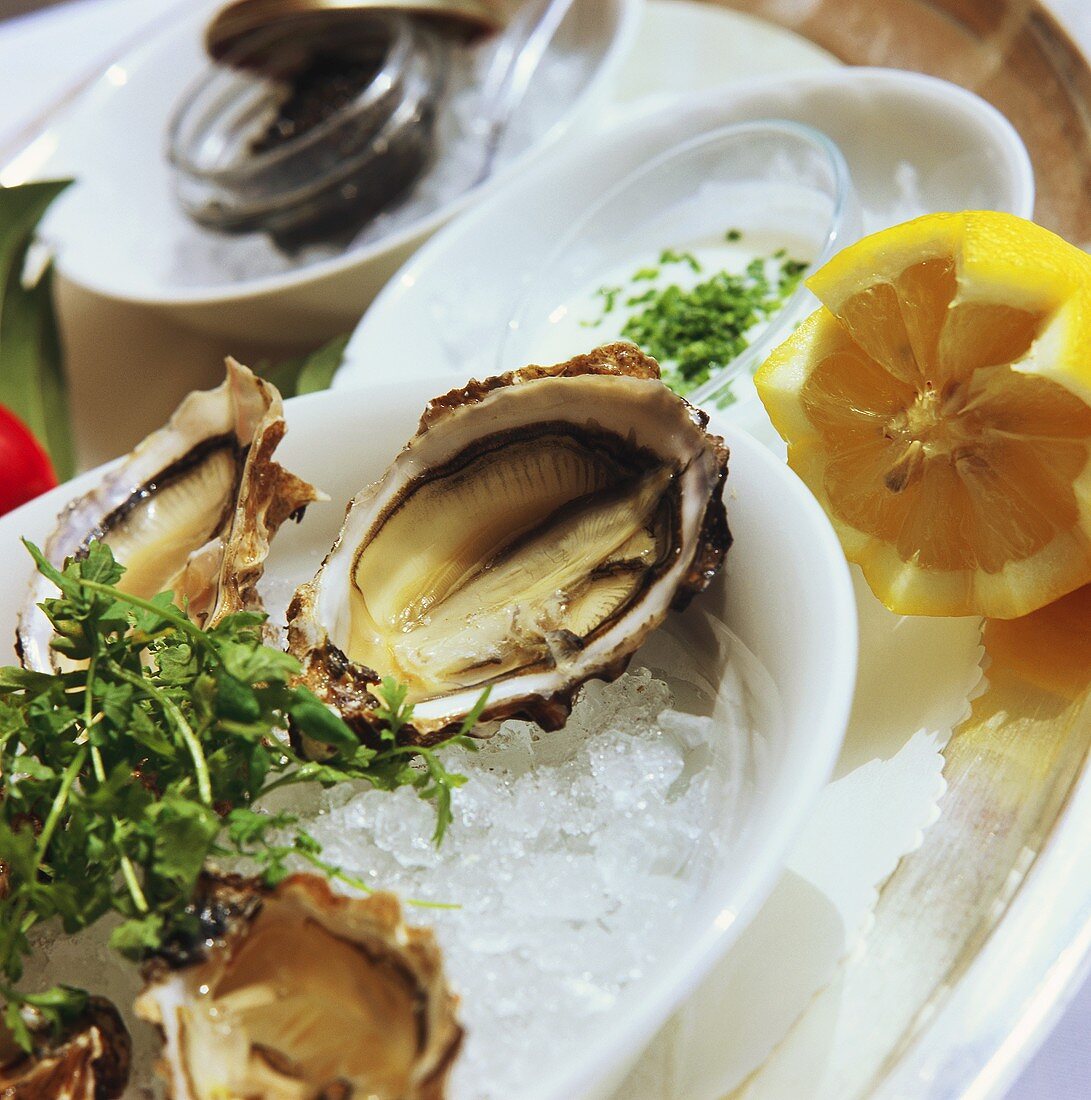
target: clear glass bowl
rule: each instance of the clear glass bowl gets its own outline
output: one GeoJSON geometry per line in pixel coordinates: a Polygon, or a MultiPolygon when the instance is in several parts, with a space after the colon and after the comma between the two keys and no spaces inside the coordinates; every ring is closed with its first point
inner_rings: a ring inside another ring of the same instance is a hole
{"type": "Polygon", "coordinates": [[[403,15],[375,14],[336,28],[274,27],[250,37],[221,63],[210,66],[179,104],[168,130],[168,158],[173,167],[176,197],[188,214],[201,225],[229,233],[264,230],[289,250],[317,241],[338,243],[351,239],[362,225],[405,193],[427,164],[432,152],[435,109],[446,79],[447,47],[419,23],[403,15]]]}
{"type": "MultiPolygon", "coordinates": [[[[618,336],[628,297],[638,297],[649,282],[629,282],[634,272],[656,268],[664,249],[700,256],[702,274],[687,276],[691,283],[710,277],[719,269],[736,270],[750,254],[767,257],[782,247],[813,270],[860,233],[860,212],[843,155],[827,136],[809,127],[788,121],[772,120],[729,125],[694,138],[663,152],[621,180],[576,220],[542,267],[513,316],[500,351],[501,370],[532,362],[555,362],[618,336]],[[600,290],[623,286],[608,313],[600,290]]],[[[817,304],[801,282],[768,321],[754,331],[748,347],[686,396],[698,403],[725,404],[742,396],[733,388],[739,379],[750,376],[772,348],[817,304]]],[[[683,263],[678,265],[679,278],[687,278],[683,263]]]]}

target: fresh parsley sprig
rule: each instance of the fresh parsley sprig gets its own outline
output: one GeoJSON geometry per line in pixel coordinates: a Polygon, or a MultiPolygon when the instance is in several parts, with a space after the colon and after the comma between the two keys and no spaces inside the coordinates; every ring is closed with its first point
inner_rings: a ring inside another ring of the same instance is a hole
{"type": "MultiPolygon", "coordinates": [[[[57,917],[68,934],[84,929],[110,912],[121,916],[110,943],[125,956],[135,959],[197,929],[189,906],[206,860],[231,854],[251,859],[268,885],[286,877],[293,856],[355,887],[368,888],[322,858],[320,846],[289,812],[264,813],[257,804],[272,791],[294,784],[364,781],[383,791],[408,786],[437,805],[436,844],[451,821],[451,794],[466,778],[445,768],[435,749],[398,745],[397,734],[413,715],[404,688],[384,680],[379,715],[384,724],[378,748],[363,745],[349,727],[306,688],[293,682],[300,668],[294,657],[262,643],[263,615],[239,611],[204,631],[173,605],[170,592],[143,600],[116,587],[124,572],[106,545],[92,542],[85,557],[57,570],[27,541],[38,568],[60,591],[41,605],[56,631],[53,648],[67,660],[54,676],[12,667],[0,669],[0,990],[7,1002],[5,1018],[16,1037],[30,1042],[19,1021],[28,1006],[56,1024],[82,1010],[85,994],[62,987],[31,996],[17,992],[32,926],[57,917]],[[283,734],[289,723],[330,752],[321,762],[301,759],[283,734]]],[[[457,734],[446,743],[474,744],[468,737],[485,704],[485,695],[457,734]]]]}

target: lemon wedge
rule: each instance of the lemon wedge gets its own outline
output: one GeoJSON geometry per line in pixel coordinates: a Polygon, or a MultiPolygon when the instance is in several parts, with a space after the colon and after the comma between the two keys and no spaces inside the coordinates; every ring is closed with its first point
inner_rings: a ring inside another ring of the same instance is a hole
{"type": "Polygon", "coordinates": [[[902,614],[1022,616],[1091,580],[1091,257],[1045,229],[1012,215],[990,212],[929,215],[871,236],[843,251],[807,281],[823,305],[771,354],[755,376],[758,392],[774,425],[788,444],[788,461],[827,509],[850,560],[859,563],[874,593],[891,609],[902,614]]]}

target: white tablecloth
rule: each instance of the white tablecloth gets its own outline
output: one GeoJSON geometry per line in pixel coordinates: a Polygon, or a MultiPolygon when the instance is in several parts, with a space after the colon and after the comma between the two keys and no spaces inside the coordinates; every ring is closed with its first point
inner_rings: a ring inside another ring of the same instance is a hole
{"type": "MultiPolygon", "coordinates": [[[[137,39],[141,29],[159,20],[166,10],[191,0],[70,0],[65,4],[0,24],[0,140],[0,149],[16,138],[31,121],[66,93],[81,77],[99,69],[121,43],[137,39]]],[[[1007,1100],[1089,1100],[1091,1096],[1091,980],[1080,991],[1007,1096],[1007,1100]]],[[[1091,57],[1091,0],[1046,0],[1085,52],[1091,57]]]]}

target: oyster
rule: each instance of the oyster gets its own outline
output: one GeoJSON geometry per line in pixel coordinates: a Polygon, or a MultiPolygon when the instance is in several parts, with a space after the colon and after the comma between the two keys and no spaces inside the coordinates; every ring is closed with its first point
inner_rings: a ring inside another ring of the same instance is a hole
{"type": "Polygon", "coordinates": [[[122,1095],[128,1082],[131,1053],[130,1037],[116,1008],[104,998],[91,997],[80,1017],[71,1022],[61,1036],[54,1035],[50,1026],[31,1008],[23,1009],[23,1016],[32,1036],[34,1050],[30,1054],[18,1046],[9,1032],[0,1030],[0,1097],[16,1100],[114,1100],[122,1095]]]}
{"type": "Polygon", "coordinates": [[[439,952],[430,931],[404,926],[397,898],[384,892],[353,900],[333,893],[323,877],[295,874],[270,891],[237,876],[203,878],[198,895],[199,945],[192,956],[186,951],[155,960],[146,967],[147,985],[135,1004],[138,1015],[158,1026],[165,1040],[160,1068],[174,1100],[219,1100],[223,1097],[259,1097],[270,1100],[439,1100],[463,1034],[454,1017],[455,999],[445,986],[439,952]]]}
{"type": "MultiPolygon", "coordinates": [[[[272,536],[283,521],[320,497],[314,488],[282,469],[271,457],[285,432],[282,401],[276,389],[233,360],[227,359],[227,379],[216,389],[188,394],[165,427],[149,436],[107,473],[101,484],[66,507],[45,547],[46,556],[58,567],[68,557],[81,554],[93,538],[105,541],[126,569],[120,588],[145,598],[170,588],[200,626],[212,625],[228,612],[261,606],[256,591],[272,536]]],[[[17,646],[25,667],[49,672],[57,659],[49,648],[53,628],[37,604],[54,593],[51,584],[37,573],[18,625],[17,646]]]]}
{"type": "Polygon", "coordinates": [[[313,580],[300,587],[289,606],[289,649],[302,661],[304,682],[367,739],[376,727],[374,685],[389,676],[406,685],[415,714],[401,735],[414,743],[431,744],[457,727],[487,685],[492,689],[483,720],[522,715],[552,729],[564,723],[576,688],[590,677],[616,678],[648,632],[710,582],[730,543],[722,496],[728,454],[722,440],[705,432],[707,417],[661,384],[656,362],[621,342],[552,367],[534,366],[456,390],[429,403],[417,432],[380,479],[352,500],[340,536],[313,580]]]}

